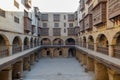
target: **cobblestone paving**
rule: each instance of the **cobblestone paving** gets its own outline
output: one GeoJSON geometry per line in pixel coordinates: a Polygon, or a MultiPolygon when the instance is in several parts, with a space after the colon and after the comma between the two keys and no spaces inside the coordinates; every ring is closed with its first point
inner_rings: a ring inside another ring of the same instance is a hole
{"type": "Polygon", "coordinates": [[[81,67],[78,61],[74,58],[52,58],[54,59],[47,58],[43,58],[41,59],[40,60],[40,61],[34,65],[33,66],[31,71],[26,73],[24,79],[22,80],[94,80],[94,74],[91,72],[86,73],[84,70],[85,69],[81,67]]]}

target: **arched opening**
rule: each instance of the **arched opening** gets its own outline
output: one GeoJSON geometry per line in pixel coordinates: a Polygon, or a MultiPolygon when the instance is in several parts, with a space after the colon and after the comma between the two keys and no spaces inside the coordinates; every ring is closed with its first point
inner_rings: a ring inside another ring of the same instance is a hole
{"type": "Polygon", "coordinates": [[[113,39],[112,43],[113,45],[113,56],[120,59],[120,32],[117,32],[113,39]]]}
{"type": "Polygon", "coordinates": [[[25,36],[24,43],[24,50],[29,49],[29,39],[26,37],[25,36]]]}
{"type": "Polygon", "coordinates": [[[66,45],[75,45],[75,40],[71,38],[69,38],[65,41],[66,45]]]}
{"type": "Polygon", "coordinates": [[[30,45],[32,49],[33,47],[33,38],[30,39],[30,45]]]}
{"type": "Polygon", "coordinates": [[[63,50],[60,48],[55,48],[54,51],[53,56],[55,57],[59,57],[63,56],[63,50]]]}
{"type": "Polygon", "coordinates": [[[90,35],[88,38],[88,48],[92,50],[94,50],[94,41],[93,36],[90,35]]]}
{"type": "Polygon", "coordinates": [[[43,57],[50,57],[51,56],[51,52],[49,48],[43,48],[41,51],[43,57]]]}
{"type": "Polygon", "coordinates": [[[2,58],[8,56],[9,56],[9,47],[6,45],[9,45],[8,38],[7,40],[6,36],[0,35],[0,58],[2,58]]]}
{"type": "Polygon", "coordinates": [[[68,57],[75,57],[76,55],[76,49],[74,48],[69,48],[68,51],[68,57]]]}
{"type": "Polygon", "coordinates": [[[83,47],[87,48],[86,47],[86,37],[84,35],[83,40],[83,47]]]}
{"type": "Polygon", "coordinates": [[[17,80],[18,78],[18,80],[22,77],[23,67],[23,62],[21,61],[17,62],[16,63],[12,65],[12,80],[17,80]]]}
{"type": "Polygon", "coordinates": [[[104,54],[108,55],[109,54],[108,45],[108,41],[105,35],[104,34],[100,34],[99,36],[98,34],[97,41],[97,51],[104,54]]]}
{"type": "Polygon", "coordinates": [[[63,45],[63,40],[59,38],[57,38],[53,40],[53,45],[63,45]]]}
{"type": "Polygon", "coordinates": [[[51,43],[50,39],[46,38],[43,38],[41,41],[41,45],[51,45],[51,43]]]}
{"type": "Polygon", "coordinates": [[[38,46],[37,45],[37,39],[35,37],[34,42],[34,47],[38,46]]]}
{"type": "Polygon", "coordinates": [[[22,49],[22,39],[21,41],[20,37],[16,36],[18,37],[15,37],[12,44],[13,44],[12,49],[13,53],[12,51],[13,54],[20,52],[22,49]]]}

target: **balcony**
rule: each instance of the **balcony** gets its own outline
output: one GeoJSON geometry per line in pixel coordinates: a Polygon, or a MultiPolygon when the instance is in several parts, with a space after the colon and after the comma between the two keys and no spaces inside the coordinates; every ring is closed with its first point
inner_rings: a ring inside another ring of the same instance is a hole
{"type": "Polygon", "coordinates": [[[68,28],[68,36],[74,36],[75,34],[75,29],[73,28],[68,28]]]}
{"type": "Polygon", "coordinates": [[[93,29],[92,28],[92,14],[87,14],[89,15],[85,16],[84,23],[85,30],[93,29]]]}
{"type": "Polygon", "coordinates": [[[35,16],[38,17],[39,17],[39,11],[38,7],[34,7],[35,16]]]}
{"type": "Polygon", "coordinates": [[[97,48],[97,52],[104,53],[102,54],[108,55],[109,53],[108,47],[102,47],[98,46],[97,48]]]}
{"type": "Polygon", "coordinates": [[[31,31],[31,19],[27,17],[24,17],[24,31],[28,33],[29,32],[31,31]]]}
{"type": "Polygon", "coordinates": [[[32,25],[32,31],[31,31],[33,35],[36,31],[36,26],[34,25],[32,25]]]}
{"type": "Polygon", "coordinates": [[[84,0],[80,0],[80,11],[83,11],[85,8],[85,4],[84,0]]]}
{"type": "Polygon", "coordinates": [[[31,0],[25,0],[25,5],[27,8],[31,8],[32,4],[31,6],[31,0]]]}
{"type": "Polygon", "coordinates": [[[14,54],[19,52],[22,51],[22,47],[18,45],[13,45],[12,50],[13,52],[12,53],[14,54]]]}
{"type": "Polygon", "coordinates": [[[80,31],[83,32],[84,30],[84,22],[83,18],[80,22],[80,31]]]}
{"type": "Polygon", "coordinates": [[[77,26],[75,28],[75,34],[78,35],[76,34],[80,33],[80,28],[81,27],[77,26]]]}
{"type": "Polygon", "coordinates": [[[53,36],[61,36],[61,28],[53,28],[53,36]]]}
{"type": "Polygon", "coordinates": [[[108,11],[109,19],[111,19],[115,17],[120,15],[120,0],[108,0],[108,11]]]}
{"type": "Polygon", "coordinates": [[[106,2],[103,2],[97,5],[93,8],[93,14],[94,12],[93,17],[93,25],[96,26],[100,24],[104,24],[105,23],[107,19],[106,18],[106,11],[107,13],[106,8],[106,2]]]}
{"type": "Polygon", "coordinates": [[[88,49],[94,50],[94,45],[90,44],[88,45],[88,49]]]}
{"type": "Polygon", "coordinates": [[[24,45],[24,50],[25,50],[29,49],[29,45],[24,45]]]}
{"type": "Polygon", "coordinates": [[[41,29],[42,28],[38,27],[38,36],[41,36],[41,29]]]}
{"type": "Polygon", "coordinates": [[[40,31],[41,36],[49,36],[49,28],[41,28],[41,33],[40,31]]]}
{"type": "Polygon", "coordinates": [[[9,56],[9,52],[8,48],[4,47],[1,47],[0,50],[0,58],[6,57],[9,56]]]}

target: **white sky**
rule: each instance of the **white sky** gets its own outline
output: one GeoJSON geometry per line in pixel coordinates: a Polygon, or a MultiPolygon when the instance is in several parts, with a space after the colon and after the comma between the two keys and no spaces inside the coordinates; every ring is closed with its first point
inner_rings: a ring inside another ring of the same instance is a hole
{"type": "Polygon", "coordinates": [[[79,4],[79,0],[33,0],[33,5],[39,7],[41,13],[42,12],[75,12],[77,9],[79,4]]]}

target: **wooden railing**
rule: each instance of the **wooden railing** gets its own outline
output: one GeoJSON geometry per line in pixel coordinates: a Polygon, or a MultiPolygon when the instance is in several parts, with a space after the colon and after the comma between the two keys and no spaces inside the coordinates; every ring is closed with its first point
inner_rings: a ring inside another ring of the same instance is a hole
{"type": "Polygon", "coordinates": [[[83,43],[83,47],[86,48],[86,43],[83,43]]]}
{"type": "Polygon", "coordinates": [[[24,45],[24,50],[25,50],[29,49],[29,45],[24,45]]]}
{"type": "Polygon", "coordinates": [[[2,58],[8,56],[9,56],[9,51],[7,47],[1,47],[0,50],[0,58],[2,58]]]}
{"type": "Polygon", "coordinates": [[[89,44],[88,47],[88,49],[94,50],[94,45],[89,44]]]}
{"type": "Polygon", "coordinates": [[[17,45],[13,45],[12,48],[12,53],[14,54],[19,52],[22,51],[22,47],[17,45]]]}
{"type": "Polygon", "coordinates": [[[63,43],[53,43],[53,45],[63,45],[63,43]]]}
{"type": "Polygon", "coordinates": [[[120,59],[120,47],[115,47],[114,45],[113,49],[114,57],[115,57],[120,59]]]}
{"type": "Polygon", "coordinates": [[[98,46],[97,48],[97,52],[98,52],[108,55],[109,53],[108,47],[102,47],[98,46]]]}
{"type": "Polygon", "coordinates": [[[43,43],[40,45],[51,45],[51,43],[43,43]]]}

